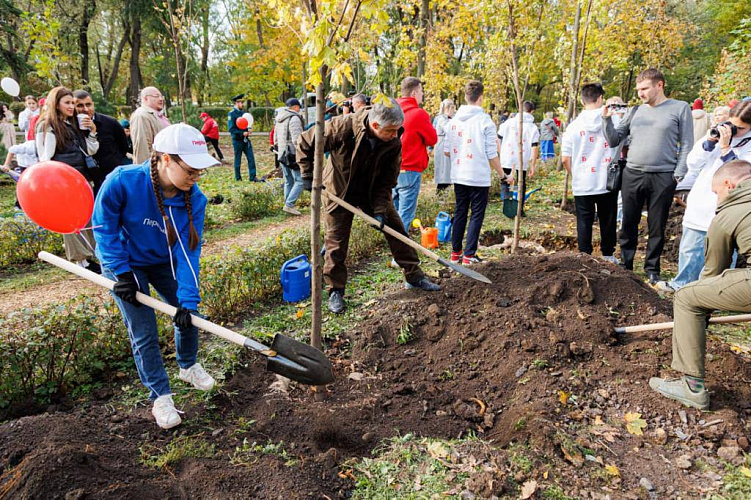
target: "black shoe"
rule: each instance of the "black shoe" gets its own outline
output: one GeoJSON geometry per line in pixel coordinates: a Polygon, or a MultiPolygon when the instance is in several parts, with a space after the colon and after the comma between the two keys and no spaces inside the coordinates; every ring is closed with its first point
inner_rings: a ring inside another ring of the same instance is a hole
{"type": "Polygon", "coordinates": [[[101,275],[101,268],[100,264],[95,261],[88,259],[87,260],[88,264],[86,268],[87,269],[91,271],[101,275]]]}
{"type": "Polygon", "coordinates": [[[332,290],[330,293],[328,303],[328,308],[332,313],[336,314],[340,314],[344,311],[345,307],[343,296],[343,292],[338,290],[332,290]]]}
{"type": "Polygon", "coordinates": [[[427,279],[426,277],[422,277],[420,280],[413,282],[405,282],[405,289],[421,289],[427,291],[440,291],[441,287],[427,279]]]}
{"type": "Polygon", "coordinates": [[[650,285],[654,285],[660,281],[660,277],[659,273],[647,273],[648,279],[650,285]]]}

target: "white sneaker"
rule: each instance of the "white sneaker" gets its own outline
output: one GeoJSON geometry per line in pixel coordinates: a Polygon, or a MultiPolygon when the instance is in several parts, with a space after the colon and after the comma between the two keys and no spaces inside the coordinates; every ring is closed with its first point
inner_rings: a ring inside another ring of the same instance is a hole
{"type": "Polygon", "coordinates": [[[158,397],[154,402],[152,412],[158,426],[163,429],[169,429],[181,424],[181,418],[174,405],[171,394],[158,397]]]}
{"type": "Polygon", "coordinates": [[[617,265],[619,264],[619,259],[612,255],[608,256],[603,256],[602,258],[603,260],[611,263],[617,265]]]}
{"type": "Polygon", "coordinates": [[[187,369],[180,368],[179,373],[179,378],[182,380],[191,384],[196,388],[203,391],[208,391],[212,389],[216,381],[209,375],[206,372],[200,364],[196,363],[187,369]]]}
{"type": "Polygon", "coordinates": [[[675,293],[676,290],[671,286],[669,282],[665,281],[659,281],[653,285],[653,289],[654,288],[661,292],[668,293],[675,293]]]}
{"type": "Polygon", "coordinates": [[[293,207],[285,204],[283,208],[283,212],[293,215],[298,216],[302,215],[300,211],[293,207]]]}

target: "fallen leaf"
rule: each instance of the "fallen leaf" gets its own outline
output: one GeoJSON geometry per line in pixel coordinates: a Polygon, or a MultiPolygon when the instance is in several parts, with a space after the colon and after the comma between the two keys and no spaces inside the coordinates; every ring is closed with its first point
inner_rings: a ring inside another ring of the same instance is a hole
{"type": "Polygon", "coordinates": [[[630,412],[625,415],[626,426],[627,430],[630,434],[637,435],[643,435],[643,429],[647,428],[647,422],[641,418],[641,414],[639,413],[630,412]]]}
{"type": "Polygon", "coordinates": [[[564,456],[564,458],[570,462],[575,466],[580,467],[584,462],[584,458],[580,452],[574,447],[570,452],[565,446],[561,445],[560,447],[564,456]]]}
{"type": "Polygon", "coordinates": [[[303,317],[305,313],[304,309],[301,308],[297,310],[296,316],[298,319],[303,318],[303,317]]]}
{"type": "Polygon", "coordinates": [[[348,379],[356,381],[360,381],[363,380],[364,376],[364,374],[359,372],[354,372],[349,374],[348,379]]]}
{"type": "Polygon", "coordinates": [[[532,497],[537,489],[538,485],[535,480],[531,480],[524,483],[521,489],[521,499],[528,499],[532,497]]]}
{"type": "Polygon", "coordinates": [[[597,415],[595,418],[594,425],[597,426],[603,426],[604,424],[604,423],[600,415],[597,415]]]}
{"type": "Polygon", "coordinates": [[[605,468],[606,472],[610,475],[620,477],[620,472],[617,466],[613,464],[609,465],[606,465],[605,468]]]}
{"type": "Polygon", "coordinates": [[[751,469],[750,469],[746,467],[740,467],[739,471],[745,476],[751,478],[751,469]]]}
{"type": "Polygon", "coordinates": [[[572,394],[573,393],[562,391],[564,390],[559,390],[558,393],[559,397],[559,401],[564,405],[567,405],[569,399],[572,394]]]}
{"type": "Polygon", "coordinates": [[[442,443],[436,441],[428,444],[427,449],[430,456],[434,458],[438,458],[442,459],[448,456],[448,451],[442,443]]]}
{"type": "Polygon", "coordinates": [[[549,471],[544,471],[543,473],[543,477],[544,479],[548,479],[549,473],[549,471]]]}

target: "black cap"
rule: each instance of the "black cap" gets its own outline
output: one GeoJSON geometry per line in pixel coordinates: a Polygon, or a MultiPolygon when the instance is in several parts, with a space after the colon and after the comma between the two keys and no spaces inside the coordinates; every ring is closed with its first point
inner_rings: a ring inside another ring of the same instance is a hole
{"type": "Polygon", "coordinates": [[[232,102],[235,102],[239,100],[243,100],[245,98],[245,94],[238,94],[232,98],[232,102]]]}
{"type": "Polygon", "coordinates": [[[288,108],[291,107],[296,106],[300,106],[301,108],[301,104],[300,101],[296,98],[289,98],[285,103],[285,104],[288,108]]]}

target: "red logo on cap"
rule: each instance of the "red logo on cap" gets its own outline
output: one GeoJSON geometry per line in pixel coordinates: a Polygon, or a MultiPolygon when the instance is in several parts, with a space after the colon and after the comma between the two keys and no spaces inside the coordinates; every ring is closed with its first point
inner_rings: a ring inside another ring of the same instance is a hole
{"type": "Polygon", "coordinates": [[[201,140],[193,140],[192,143],[194,145],[205,146],[206,144],[206,142],[201,140]]]}

